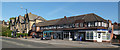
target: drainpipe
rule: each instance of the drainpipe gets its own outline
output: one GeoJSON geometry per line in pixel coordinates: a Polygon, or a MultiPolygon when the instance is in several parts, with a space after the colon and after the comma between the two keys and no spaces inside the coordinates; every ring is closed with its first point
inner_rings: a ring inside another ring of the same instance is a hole
{"type": "Polygon", "coordinates": [[[62,32],[62,41],[64,38],[64,32],[62,32]]]}

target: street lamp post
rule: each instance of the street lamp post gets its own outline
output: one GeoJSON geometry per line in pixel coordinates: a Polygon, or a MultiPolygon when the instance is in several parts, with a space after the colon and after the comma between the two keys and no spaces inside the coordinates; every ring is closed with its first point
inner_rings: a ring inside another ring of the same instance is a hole
{"type": "MultiPolygon", "coordinates": [[[[27,16],[27,12],[28,10],[22,7],[21,8],[21,9],[25,9],[26,10],[26,14],[27,16]]],[[[25,24],[25,31],[26,29],[26,23],[25,24]]],[[[25,21],[26,22],[26,18],[25,21]]]]}
{"type": "Polygon", "coordinates": [[[26,15],[27,13],[27,9],[26,9],[22,7],[21,8],[21,9],[25,9],[26,11],[26,15]]]}
{"type": "MultiPolygon", "coordinates": [[[[25,20],[25,29],[27,32],[26,23],[26,18],[24,16],[25,20]]],[[[27,12],[28,10],[22,7],[21,8],[21,9],[25,9],[26,11],[26,15],[27,17],[27,12]]],[[[26,37],[25,37],[26,39],[28,38],[26,37]]]]}

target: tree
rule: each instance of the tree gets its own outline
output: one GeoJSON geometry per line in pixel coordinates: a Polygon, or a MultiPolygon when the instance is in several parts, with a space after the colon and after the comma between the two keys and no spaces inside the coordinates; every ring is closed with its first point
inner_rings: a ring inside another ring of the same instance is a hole
{"type": "Polygon", "coordinates": [[[12,31],[8,29],[10,28],[8,27],[2,26],[2,36],[6,36],[11,37],[11,35],[12,31]]]}

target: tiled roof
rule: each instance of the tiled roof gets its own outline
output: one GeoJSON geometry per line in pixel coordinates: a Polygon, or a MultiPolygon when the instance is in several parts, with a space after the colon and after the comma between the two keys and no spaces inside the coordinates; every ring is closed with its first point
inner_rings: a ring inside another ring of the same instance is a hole
{"type": "Polygon", "coordinates": [[[19,16],[19,19],[20,23],[24,23],[24,16],[19,16]]]}
{"type": "Polygon", "coordinates": [[[41,20],[46,21],[43,17],[39,16],[35,19],[37,20],[41,20]]]}
{"type": "Polygon", "coordinates": [[[37,18],[38,16],[34,14],[28,13],[29,19],[29,20],[33,20],[37,18]]]}
{"type": "Polygon", "coordinates": [[[89,14],[80,15],[76,16],[66,17],[58,19],[52,20],[47,21],[39,23],[36,23],[36,26],[45,26],[54,25],[67,24],[71,24],[76,22],[77,21],[86,22],[97,21],[101,21],[106,22],[108,21],[100,17],[93,13],[91,13],[89,14]]]}
{"type": "Polygon", "coordinates": [[[29,15],[28,16],[29,20],[33,20],[38,19],[45,21],[46,21],[43,17],[35,15],[36,14],[32,14],[31,12],[27,14],[29,15]]]}
{"type": "Polygon", "coordinates": [[[113,24],[114,30],[118,30],[119,29],[120,31],[120,27],[119,23],[117,24],[115,23],[113,24]]]}

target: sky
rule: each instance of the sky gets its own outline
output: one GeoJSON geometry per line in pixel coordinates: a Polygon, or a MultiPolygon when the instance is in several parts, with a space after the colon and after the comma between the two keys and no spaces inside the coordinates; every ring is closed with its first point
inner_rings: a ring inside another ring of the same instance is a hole
{"type": "Polygon", "coordinates": [[[25,16],[23,15],[27,13],[26,12],[25,9],[29,9],[28,10],[28,14],[30,12],[33,14],[35,14],[42,17],[47,20],[51,20],[60,18],[64,18],[64,16],[70,17],[71,16],[75,16],[85,14],[94,13],[103,18],[107,20],[111,20],[113,22],[118,22],[118,2],[3,2],[2,5],[2,19],[0,17],[0,20],[5,20],[6,21],[10,19],[8,18],[15,17],[16,17],[20,15],[25,16]],[[20,9],[22,8],[20,7],[26,8],[24,9],[20,9]]]}

